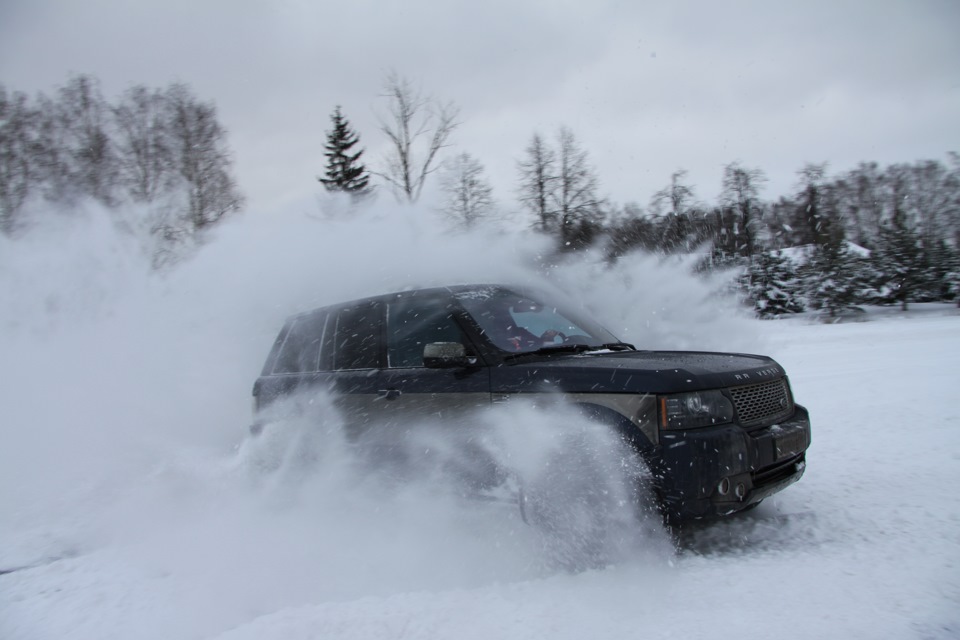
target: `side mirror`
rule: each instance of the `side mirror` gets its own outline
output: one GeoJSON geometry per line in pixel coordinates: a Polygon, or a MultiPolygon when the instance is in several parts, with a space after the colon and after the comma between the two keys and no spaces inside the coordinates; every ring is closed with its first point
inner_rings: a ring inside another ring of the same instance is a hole
{"type": "Polygon", "coordinates": [[[470,362],[466,354],[466,350],[463,344],[450,342],[437,342],[425,344],[423,356],[423,363],[426,368],[452,368],[469,366],[470,362]]]}

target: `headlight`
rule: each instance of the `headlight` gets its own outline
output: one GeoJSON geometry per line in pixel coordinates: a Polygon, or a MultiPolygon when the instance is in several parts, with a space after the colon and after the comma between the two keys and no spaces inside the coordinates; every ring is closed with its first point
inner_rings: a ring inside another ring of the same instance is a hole
{"type": "Polygon", "coordinates": [[[733,420],[733,405],[719,390],[712,390],[678,394],[660,397],[660,425],[662,429],[688,429],[728,423],[733,420]]]}

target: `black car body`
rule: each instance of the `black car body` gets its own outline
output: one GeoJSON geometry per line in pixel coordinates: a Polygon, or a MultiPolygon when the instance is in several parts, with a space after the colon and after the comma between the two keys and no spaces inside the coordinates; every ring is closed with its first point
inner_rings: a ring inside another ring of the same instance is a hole
{"type": "Polygon", "coordinates": [[[673,519],[712,517],[744,510],[799,479],[805,470],[805,453],[811,441],[808,411],[794,403],[788,379],[781,366],[766,356],[731,353],[660,351],[637,351],[592,321],[526,288],[495,285],[468,285],[406,291],[325,307],[289,318],[281,331],[253,390],[257,411],[293,393],[332,389],[353,428],[359,431],[372,424],[389,424],[429,415],[452,421],[465,412],[518,397],[560,396],[596,420],[616,429],[643,457],[654,476],[658,496],[665,513],[673,519]]]}

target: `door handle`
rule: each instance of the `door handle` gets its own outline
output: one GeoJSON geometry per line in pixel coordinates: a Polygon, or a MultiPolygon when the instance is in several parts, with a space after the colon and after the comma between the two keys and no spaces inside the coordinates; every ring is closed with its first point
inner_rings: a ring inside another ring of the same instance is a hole
{"type": "Polygon", "coordinates": [[[391,401],[399,398],[402,393],[400,389],[382,389],[378,391],[378,397],[391,401]]]}

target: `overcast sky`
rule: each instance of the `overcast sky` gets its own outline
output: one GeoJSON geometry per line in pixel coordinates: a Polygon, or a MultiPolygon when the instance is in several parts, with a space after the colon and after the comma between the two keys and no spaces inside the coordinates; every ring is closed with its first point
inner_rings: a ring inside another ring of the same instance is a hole
{"type": "Polygon", "coordinates": [[[808,162],[828,162],[832,172],[853,168],[859,161],[896,162],[945,157],[948,151],[960,151],[960,8],[958,0],[689,2],[630,0],[473,0],[209,0],[0,0],[0,81],[10,90],[51,93],[74,72],[96,75],[110,101],[134,83],[161,88],[174,81],[187,82],[201,99],[215,101],[235,155],[238,179],[254,211],[315,206],[329,114],[338,103],[361,136],[368,168],[382,167],[384,139],[376,127],[383,76],[391,68],[420,85],[425,92],[460,106],[462,124],[453,137],[454,151],[468,151],[483,163],[500,202],[515,207],[516,164],[534,131],[551,137],[561,124],[571,128],[597,168],[603,194],[618,202],[636,201],[644,206],[676,169],[686,169],[700,199],[716,198],[724,165],[735,160],[764,170],[771,179],[764,194],[769,199],[791,191],[797,170],[808,162]]]}

